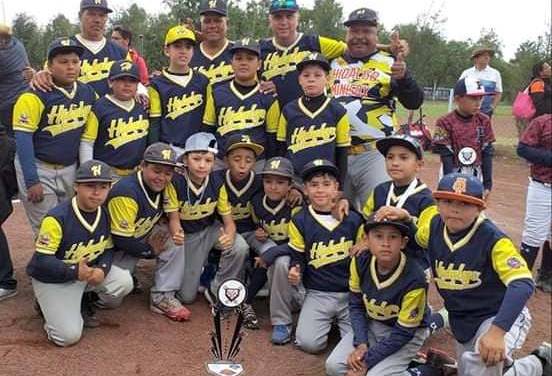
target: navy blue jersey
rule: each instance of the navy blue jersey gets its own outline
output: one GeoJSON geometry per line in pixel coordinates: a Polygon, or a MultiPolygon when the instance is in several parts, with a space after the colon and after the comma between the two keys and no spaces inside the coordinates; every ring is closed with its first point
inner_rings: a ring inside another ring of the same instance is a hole
{"type": "Polygon", "coordinates": [[[179,83],[172,78],[170,74],[165,71],[159,76],[153,78],[148,89],[150,100],[150,118],[161,118],[160,141],[181,147],[184,147],[186,141],[189,136],[202,130],[202,124],[208,91],[209,79],[202,74],[191,70],[184,84],[179,83]]]}
{"type": "MultiPolygon", "coordinates": [[[[215,127],[220,155],[224,155],[228,138],[234,134],[247,135],[253,142],[267,147],[267,132],[276,134],[280,115],[279,103],[273,95],[261,94],[259,84],[247,94],[241,94],[235,86],[235,82],[232,80],[215,86],[207,100],[204,118],[204,124],[215,127]]],[[[256,158],[263,159],[264,153],[256,158]]]]}
{"type": "Polygon", "coordinates": [[[290,206],[285,198],[279,202],[273,202],[265,195],[263,191],[259,191],[252,199],[252,214],[254,222],[268,233],[270,239],[279,245],[288,242],[289,237],[288,232],[288,227],[293,214],[297,212],[299,208],[293,208],[290,206]]]}
{"type": "Polygon", "coordinates": [[[116,183],[112,188],[107,199],[107,206],[111,220],[111,232],[114,235],[142,240],[149,234],[163,214],[163,194],[148,191],[143,180],[141,170],[136,173],[123,178],[116,183]]]}
{"type": "Polygon", "coordinates": [[[179,212],[182,227],[185,233],[193,233],[201,231],[214,223],[217,213],[221,215],[231,215],[232,210],[228,200],[228,196],[223,175],[216,173],[211,173],[199,188],[191,181],[187,175],[175,174],[171,183],[166,190],[166,195],[164,207],[165,212],[179,212]]]}
{"type": "Polygon", "coordinates": [[[261,57],[263,61],[262,68],[262,80],[271,80],[275,84],[278,97],[282,107],[288,103],[300,97],[303,93],[298,81],[298,77],[297,64],[303,60],[310,54],[314,52],[320,52],[329,60],[342,55],[347,47],[345,43],[322,37],[315,35],[305,35],[300,33],[295,41],[291,46],[287,47],[280,46],[273,38],[264,39],[260,41],[261,57]]]}
{"type": "Polygon", "coordinates": [[[413,260],[401,252],[400,262],[395,271],[385,277],[378,275],[376,259],[368,251],[356,257],[352,258],[350,272],[350,292],[362,294],[362,298],[366,311],[366,315],[370,320],[374,320],[391,327],[397,324],[406,328],[424,327],[428,325],[429,312],[427,305],[427,291],[428,283],[423,269],[413,260]]]}
{"type": "Polygon", "coordinates": [[[419,228],[416,239],[421,246],[427,249],[431,263],[435,283],[444,301],[445,306],[449,313],[450,325],[455,338],[462,343],[469,341],[475,334],[483,321],[496,315],[502,303],[507,286],[511,282],[518,279],[533,278],[525,261],[510,239],[482,214],[470,228],[456,236],[449,234],[440,215],[435,215],[428,226],[419,228]]]}
{"type": "Polygon", "coordinates": [[[50,92],[44,92],[35,90],[24,93],[19,97],[15,104],[13,117],[14,121],[14,131],[19,131],[33,133],[33,142],[35,157],[45,162],[67,166],[77,163],[81,137],[85,124],[96,98],[96,94],[91,86],[77,82],[73,85],[73,90],[69,92],[62,88],[56,87],[50,92]]]}
{"type": "Polygon", "coordinates": [[[309,205],[293,216],[289,226],[289,246],[301,255],[307,265],[302,273],[304,286],[308,289],[331,292],[345,292],[349,290],[349,265],[350,261],[349,250],[363,235],[363,221],[361,216],[352,210],[340,223],[336,220],[331,224],[326,223],[325,219],[309,205]]]}
{"type": "Polygon", "coordinates": [[[133,100],[132,105],[126,108],[110,95],[106,95],[98,100],[93,107],[87,122],[82,139],[94,143],[94,159],[100,160],[111,166],[122,169],[132,169],[140,163],[147,144],[147,137],[149,125],[149,121],[143,106],[133,100]]]}
{"type": "Polygon", "coordinates": [[[189,65],[196,71],[201,73],[208,77],[211,84],[215,84],[221,82],[231,79],[234,75],[233,69],[231,64],[232,56],[230,49],[234,43],[230,41],[227,41],[226,45],[220,52],[213,56],[209,55],[203,50],[202,43],[195,44],[193,56],[189,65]]]}
{"type": "Polygon", "coordinates": [[[306,164],[316,159],[327,159],[336,165],[336,147],[346,147],[350,145],[349,122],[346,110],[340,103],[328,97],[321,107],[314,113],[304,106],[302,97],[289,103],[283,109],[279,124],[277,135],[277,140],[286,143],[287,155],[298,175],[306,164]]]}
{"type": "Polygon", "coordinates": [[[115,62],[121,60],[128,59],[128,52],[112,41],[108,39],[104,39],[102,46],[98,51],[95,52],[88,48],[86,41],[78,35],[71,38],[78,44],[84,48],[84,52],[81,58],[81,65],[79,81],[83,83],[90,84],[100,97],[110,92],[108,84],[108,78],[111,66],[115,62]]]}

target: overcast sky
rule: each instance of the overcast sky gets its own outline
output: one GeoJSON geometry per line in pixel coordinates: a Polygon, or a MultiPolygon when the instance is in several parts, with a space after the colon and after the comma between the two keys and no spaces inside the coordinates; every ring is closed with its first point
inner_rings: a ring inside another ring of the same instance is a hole
{"type": "MultiPolygon", "coordinates": [[[[368,5],[377,11],[386,28],[402,23],[407,23],[415,21],[418,15],[428,12],[433,13],[440,9],[447,20],[442,31],[447,39],[464,40],[470,38],[477,41],[482,28],[494,29],[501,38],[504,47],[503,51],[507,59],[512,57],[518,45],[525,40],[534,40],[550,28],[551,0],[528,0],[520,2],[497,0],[372,0],[368,2],[359,0],[339,0],[344,6],[344,15],[357,8],[368,5]]],[[[76,22],[79,4],[80,0],[56,0],[52,1],[32,0],[0,0],[0,21],[6,21],[10,23],[17,13],[24,12],[32,16],[41,24],[47,24],[57,13],[63,13],[71,20],[76,22]]],[[[107,0],[113,9],[123,9],[136,2],[150,13],[168,10],[164,6],[160,6],[161,0],[107,0]]],[[[299,4],[303,6],[312,6],[315,0],[299,0],[299,4]]]]}

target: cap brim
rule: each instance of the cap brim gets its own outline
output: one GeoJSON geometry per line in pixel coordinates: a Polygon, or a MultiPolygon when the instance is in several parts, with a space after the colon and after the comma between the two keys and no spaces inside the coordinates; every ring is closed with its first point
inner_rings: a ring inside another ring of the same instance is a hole
{"type": "Polygon", "coordinates": [[[416,154],[419,159],[423,159],[423,153],[420,153],[420,150],[418,150],[409,142],[405,140],[397,138],[384,138],[376,141],[376,147],[379,152],[384,156],[386,156],[389,150],[393,146],[401,146],[406,148],[416,154]]]}
{"type": "Polygon", "coordinates": [[[486,53],[488,53],[492,56],[490,57],[494,56],[495,51],[492,49],[480,49],[482,50],[478,50],[473,53],[472,53],[471,57],[472,59],[480,55],[486,53]]]}
{"type": "Polygon", "coordinates": [[[295,7],[297,8],[280,8],[270,9],[269,12],[271,14],[273,14],[281,12],[286,12],[295,13],[299,11],[299,7],[295,7]]]}
{"type": "Polygon", "coordinates": [[[461,201],[467,203],[476,205],[485,208],[486,204],[484,200],[479,198],[463,194],[459,194],[454,192],[446,191],[441,191],[437,190],[432,193],[432,196],[436,199],[448,199],[461,201]]]}
{"type": "Polygon", "coordinates": [[[306,170],[302,172],[301,177],[304,180],[306,180],[311,176],[317,173],[328,173],[337,178],[339,177],[339,172],[337,168],[338,167],[326,165],[321,165],[323,166],[315,166],[306,170]]]}
{"type": "Polygon", "coordinates": [[[293,174],[287,174],[283,172],[275,171],[262,171],[257,174],[265,176],[268,175],[272,175],[284,177],[291,179],[293,179],[293,174]]]}
{"type": "Polygon", "coordinates": [[[108,80],[113,80],[124,77],[128,77],[132,78],[137,81],[139,82],[140,80],[141,79],[137,76],[132,74],[126,73],[121,73],[111,76],[109,76],[108,80]]]}
{"type": "Polygon", "coordinates": [[[144,159],[144,163],[145,162],[152,164],[164,165],[173,167],[177,167],[178,165],[178,163],[176,162],[172,162],[168,161],[160,160],[144,159]]]}
{"type": "Polygon", "coordinates": [[[365,233],[367,233],[372,229],[382,226],[391,226],[396,228],[400,231],[403,236],[409,236],[410,234],[410,228],[404,224],[399,222],[391,221],[381,221],[375,222],[369,222],[365,223],[364,228],[365,233]]]}
{"type": "Polygon", "coordinates": [[[211,9],[207,9],[200,11],[199,15],[204,15],[210,13],[219,15],[225,17],[227,17],[227,12],[226,12],[222,10],[210,8],[211,9]]]}
{"type": "Polygon", "coordinates": [[[75,183],[95,183],[93,182],[102,183],[112,183],[114,179],[110,178],[99,178],[95,177],[93,178],[87,178],[75,179],[75,183]]]}
{"type": "Polygon", "coordinates": [[[230,145],[226,150],[226,155],[231,151],[236,149],[239,148],[244,148],[249,149],[253,151],[257,157],[263,153],[264,151],[264,147],[258,144],[250,143],[245,143],[240,142],[230,145]]]}
{"type": "Polygon", "coordinates": [[[63,53],[69,53],[73,52],[77,54],[81,58],[84,52],[84,48],[79,46],[59,46],[54,48],[48,52],[48,58],[50,58],[55,55],[63,53]]]}
{"type": "Polygon", "coordinates": [[[306,66],[311,65],[317,65],[327,72],[331,72],[331,65],[328,63],[316,60],[310,60],[306,61],[302,61],[298,63],[296,67],[299,72],[303,70],[306,66]]]}
{"type": "Polygon", "coordinates": [[[217,155],[219,151],[218,149],[210,148],[202,148],[200,149],[184,149],[182,155],[179,157],[181,157],[186,154],[194,152],[210,152],[216,155],[217,155]]]}
{"type": "Polygon", "coordinates": [[[113,10],[109,8],[105,7],[103,7],[95,5],[91,5],[89,6],[81,7],[80,10],[93,9],[99,9],[103,10],[107,13],[113,13],[113,10]]]}
{"type": "Polygon", "coordinates": [[[371,26],[377,26],[378,24],[377,19],[376,21],[360,20],[348,20],[343,23],[343,24],[345,27],[349,27],[356,24],[365,24],[371,26]]]}
{"type": "Polygon", "coordinates": [[[258,56],[259,58],[261,55],[261,54],[260,50],[243,46],[239,46],[237,47],[231,47],[229,50],[232,55],[238,51],[242,50],[250,52],[258,56]]]}
{"type": "Polygon", "coordinates": [[[165,46],[169,46],[170,44],[174,44],[176,42],[180,40],[186,40],[190,42],[195,46],[197,44],[196,40],[193,39],[188,37],[182,37],[171,41],[167,43],[165,43],[165,46]]]}

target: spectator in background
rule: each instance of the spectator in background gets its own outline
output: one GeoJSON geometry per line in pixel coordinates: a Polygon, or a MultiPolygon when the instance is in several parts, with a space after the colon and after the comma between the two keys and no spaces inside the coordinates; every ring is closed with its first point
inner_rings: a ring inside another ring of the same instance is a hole
{"type": "Polygon", "coordinates": [[[118,25],[113,28],[111,36],[112,41],[118,44],[119,46],[128,51],[130,57],[132,61],[138,68],[140,78],[140,82],[144,85],[149,85],[149,77],[147,65],[144,59],[131,45],[133,36],[132,32],[123,26],[118,25]]]}
{"type": "Polygon", "coordinates": [[[479,81],[481,85],[485,88],[485,92],[491,92],[496,93],[492,96],[486,96],[481,104],[480,111],[492,118],[492,116],[499,102],[500,102],[503,90],[502,85],[502,80],[500,72],[489,65],[492,57],[494,56],[494,50],[491,48],[483,48],[476,48],[472,53],[471,58],[474,62],[474,66],[463,71],[459,79],[469,77],[479,81]]]}
{"type": "Polygon", "coordinates": [[[531,82],[529,86],[529,92],[536,110],[534,118],[538,117],[544,114],[552,114],[552,88],[551,83],[552,69],[549,63],[544,61],[541,61],[533,66],[531,82]]]}

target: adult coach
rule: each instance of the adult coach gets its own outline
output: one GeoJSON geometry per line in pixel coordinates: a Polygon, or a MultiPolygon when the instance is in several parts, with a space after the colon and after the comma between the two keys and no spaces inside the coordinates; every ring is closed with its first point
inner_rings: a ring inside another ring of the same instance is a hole
{"type": "Polygon", "coordinates": [[[111,36],[111,40],[118,44],[122,48],[127,51],[132,62],[137,66],[140,78],[140,82],[144,85],[149,85],[149,75],[147,65],[145,59],[139,54],[137,50],[133,48],[131,44],[133,36],[132,32],[127,28],[121,25],[116,25],[113,29],[111,36]]]}
{"type": "MultiPolygon", "coordinates": [[[[81,65],[79,81],[91,85],[98,95],[101,97],[109,92],[108,79],[109,73],[111,66],[115,61],[129,59],[126,51],[114,42],[105,38],[104,35],[108,18],[108,14],[112,12],[108,5],[106,0],[81,0],[79,15],[79,20],[81,33],[72,37],[84,50],[81,60],[81,65]]],[[[32,82],[33,86],[42,91],[49,91],[53,89],[53,84],[50,73],[46,70],[42,70],[36,74],[32,82]]]]}
{"type": "Polygon", "coordinates": [[[502,86],[502,80],[500,72],[489,65],[491,59],[494,55],[494,49],[481,47],[474,50],[470,58],[474,61],[474,66],[463,71],[459,79],[471,77],[479,81],[481,85],[485,87],[485,92],[494,92],[496,95],[484,97],[480,107],[480,111],[492,118],[493,113],[501,99],[503,89],[502,86]]]}
{"type": "Polygon", "coordinates": [[[331,86],[332,94],[346,107],[350,120],[352,145],[349,149],[348,172],[344,189],[347,196],[357,208],[362,206],[375,186],[389,179],[385,170],[384,157],[375,149],[375,141],[392,134],[398,123],[395,112],[396,98],[406,108],[411,110],[419,108],[423,102],[423,92],[407,69],[402,50],[398,50],[397,57],[380,50],[377,45],[378,17],[375,11],[365,8],[361,8],[352,12],[344,24],[347,28],[346,40],[348,52],[331,63],[333,80],[331,86]]]}

